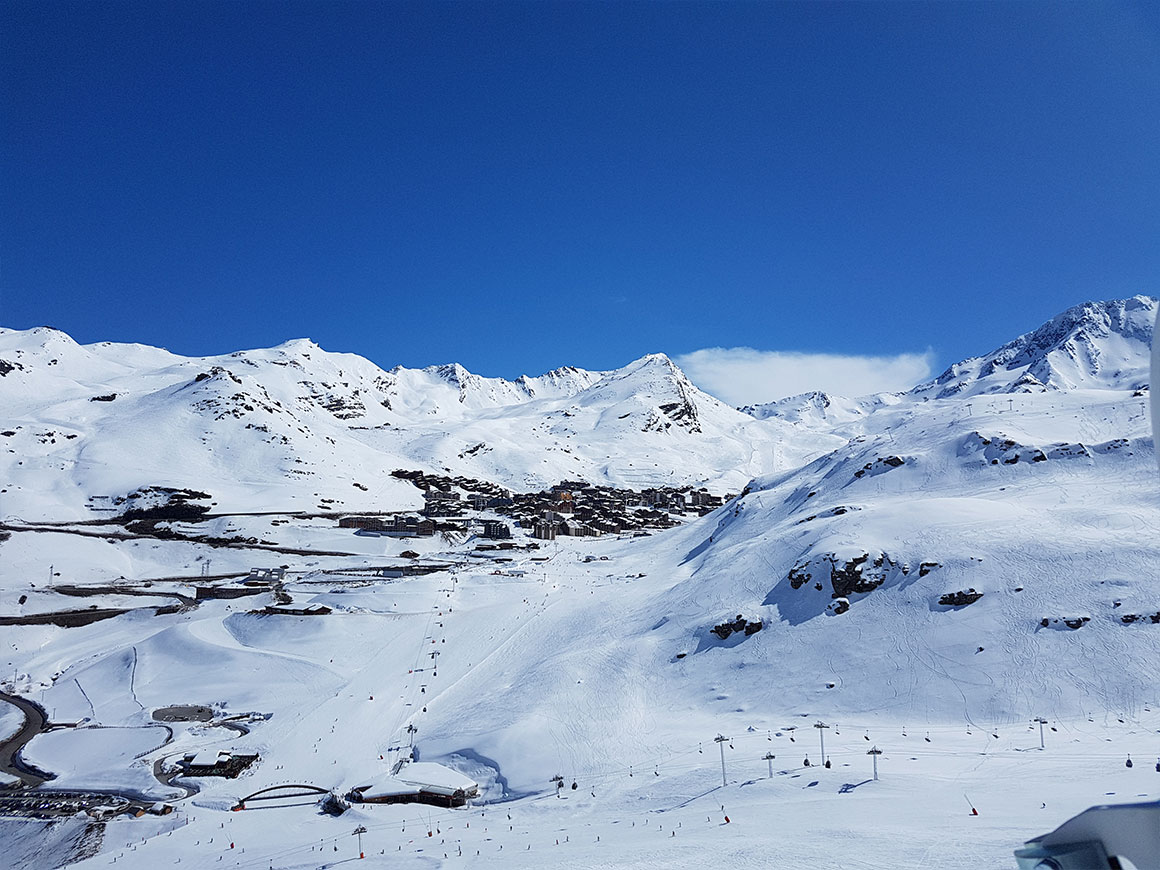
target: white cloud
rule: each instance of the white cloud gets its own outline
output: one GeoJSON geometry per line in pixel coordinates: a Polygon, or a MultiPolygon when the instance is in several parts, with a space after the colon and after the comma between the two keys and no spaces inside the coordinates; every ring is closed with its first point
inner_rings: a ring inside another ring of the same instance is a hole
{"type": "Polygon", "coordinates": [[[890,356],[861,356],[756,350],[751,348],[706,348],[673,358],[696,385],[725,402],[735,406],[764,403],[814,390],[852,397],[877,392],[906,390],[931,377],[933,353],[907,353],[890,356]]]}

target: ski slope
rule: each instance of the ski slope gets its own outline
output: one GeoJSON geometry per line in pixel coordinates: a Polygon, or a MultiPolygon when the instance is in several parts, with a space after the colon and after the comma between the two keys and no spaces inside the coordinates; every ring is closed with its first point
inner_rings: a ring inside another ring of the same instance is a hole
{"type": "MultiPolygon", "coordinates": [[[[42,787],[128,790],[177,805],[171,816],[89,822],[0,819],[0,836],[15,867],[70,866],[316,868],[357,860],[358,826],[368,866],[663,866],[1013,867],[1012,850],[1094,803],[1154,798],[1160,793],[1160,708],[1153,675],[1160,650],[1160,596],[1155,589],[1160,492],[1140,356],[1148,351],[1132,325],[1156,310],[1140,298],[1084,307],[1007,346],[1004,367],[959,366],[960,390],[847,400],[806,397],[742,414],[696,392],[666,357],[649,356],[613,373],[563,373],[522,387],[475,381],[464,371],[396,372],[388,385],[356,359],[297,343],[213,361],[183,360],[153,349],[78,348],[55,334],[4,333],[15,369],[5,473],[0,616],[29,617],[97,604],[128,611],[87,625],[5,624],[5,689],[37,702],[61,728],[33,737],[23,756],[58,778],[42,787]],[[416,508],[422,494],[388,474],[395,467],[453,470],[525,488],[566,474],[650,486],[670,479],[742,483],[724,508],[646,537],[565,538],[483,559],[469,540],[370,538],[336,526],[336,513],[416,508]],[[336,819],[304,805],[230,812],[239,799],[266,787],[295,782],[341,793],[382,778],[406,755],[454,768],[481,785],[481,799],[468,809],[357,805],[336,819]],[[174,527],[263,542],[225,547],[180,540],[117,537],[101,499],[152,484],[204,490],[222,515],[174,527]],[[292,606],[324,605],[331,613],[312,617],[255,613],[278,599],[270,589],[238,598],[201,598],[196,588],[238,589],[250,567],[285,564],[292,606]],[[208,748],[260,756],[237,778],[164,779],[182,757],[208,748]],[[301,381],[340,387],[346,403],[359,383],[366,430],[303,398],[301,381]],[[447,569],[395,580],[374,573],[409,549],[447,569]],[[209,421],[196,402],[245,392],[241,415],[209,421]],[[152,711],[180,704],[212,708],[213,721],[155,722],[152,711]],[[1067,346],[1100,349],[1070,356],[1065,383],[1043,369],[1067,346]],[[61,368],[24,395],[16,373],[40,379],[42,350],[61,368]],[[244,427],[258,420],[254,395],[269,397],[265,434],[244,427]],[[449,447],[478,438],[489,446],[461,457],[449,447]],[[313,472],[286,476],[282,450],[313,472]],[[422,392],[433,377],[431,420],[423,422],[422,392]],[[65,594],[64,584],[94,587],[92,598],[65,594]],[[90,403],[97,385],[119,397],[90,403]],[[1033,368],[1043,388],[1023,389],[1033,368]],[[873,781],[871,747],[882,749],[873,781]],[[1071,365],[1099,357],[1099,370],[1071,365]]],[[[21,719],[0,703],[0,731],[14,732],[21,719]]]]}

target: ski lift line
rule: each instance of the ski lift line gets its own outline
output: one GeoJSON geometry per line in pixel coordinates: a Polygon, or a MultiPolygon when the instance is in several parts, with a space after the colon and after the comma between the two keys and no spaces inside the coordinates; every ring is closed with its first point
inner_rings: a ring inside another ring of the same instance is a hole
{"type": "MultiPolygon", "coordinates": [[[[427,622],[423,627],[423,632],[410,669],[413,675],[419,667],[419,663],[427,652],[427,646],[425,642],[430,635],[440,600],[440,590],[436,589],[434,599],[427,609],[427,622]]],[[[396,724],[391,732],[392,736],[398,733],[407,718],[406,705],[404,705],[396,724]]],[[[415,691],[413,682],[411,689],[411,696],[410,700],[413,704],[418,695],[415,691]]]]}
{"type": "MultiPolygon", "coordinates": [[[[651,769],[669,772],[684,772],[714,766],[703,761],[691,764],[675,763],[685,758],[704,754],[694,748],[659,754],[636,760],[629,764],[606,768],[573,771],[576,778],[590,782],[603,782],[623,776],[646,772],[651,769]]],[[[918,736],[920,729],[913,729],[916,735],[906,740],[913,740],[915,745],[896,745],[894,751],[901,755],[935,758],[972,758],[984,753],[977,749],[940,749],[933,746],[917,747],[926,739],[918,736]]],[[[933,735],[961,735],[964,725],[937,725],[928,729],[923,726],[921,733],[933,735]]],[[[1065,753],[1068,758],[1097,761],[1120,758],[1119,753],[1065,753]]],[[[768,744],[770,737],[758,731],[736,734],[730,742],[737,743],[757,741],[768,744]]],[[[826,756],[848,758],[859,757],[864,754],[860,745],[855,749],[839,748],[828,751],[826,756]]],[[[868,735],[870,729],[849,723],[845,725],[835,724],[836,734],[843,727],[860,736],[868,735]]],[[[978,728],[984,748],[992,741],[997,730],[978,728]]],[[[1013,722],[999,729],[1010,734],[1017,723],[1013,722]]],[[[879,723],[874,730],[881,732],[883,728],[879,723]]],[[[791,727],[785,726],[777,730],[788,731],[791,727]]],[[[1021,734],[1021,729],[1014,729],[1021,734]]]]}
{"type": "MultiPolygon", "coordinates": [[[[487,806],[481,806],[470,810],[467,818],[459,811],[451,809],[420,810],[420,818],[376,822],[360,821],[365,833],[393,831],[401,826],[405,829],[407,824],[414,824],[429,831],[438,828],[448,822],[463,820],[470,824],[470,821],[486,819],[487,806]]],[[[315,851],[312,837],[309,842],[273,853],[266,853],[251,860],[240,863],[236,866],[249,867],[269,866],[268,862],[309,854],[315,851]]],[[[532,798],[533,802],[553,797],[553,793],[546,793],[532,798]]],[[[791,770],[804,770],[804,767],[795,767],[791,770]]],[[[320,843],[333,838],[321,838],[320,843]]],[[[529,831],[520,831],[521,835],[526,835],[529,831]]]]}
{"type": "MultiPolygon", "coordinates": [[[[689,764],[676,764],[672,763],[653,765],[644,764],[597,772],[577,772],[576,777],[579,781],[589,784],[601,784],[630,777],[647,775],[650,770],[662,775],[675,775],[700,770],[708,772],[717,767],[711,762],[702,761],[689,764]]],[[[943,750],[896,747],[893,754],[903,757],[934,759],[973,759],[985,754],[977,750],[943,750]]],[[[1070,760],[1097,762],[1122,762],[1123,754],[1119,752],[1102,753],[1070,753],[1065,756],[1070,760]]],[[[865,753],[860,747],[855,750],[845,750],[827,751],[827,757],[833,760],[850,760],[856,763],[865,753]]],[[[757,765],[760,759],[755,760],[743,756],[734,763],[757,765]]],[[[797,770],[806,768],[796,765],[785,769],[797,770]]]]}
{"type": "MultiPolygon", "coordinates": [[[[444,810],[437,809],[432,812],[427,810],[425,819],[408,819],[366,823],[362,823],[369,831],[387,831],[409,823],[420,824],[424,823],[438,825],[464,818],[460,811],[450,809],[444,810]]],[[[308,854],[312,848],[308,845],[290,848],[277,853],[264,855],[239,865],[245,867],[263,866],[262,862],[277,860],[295,855],[308,854]]],[[[1114,759],[1121,763],[1123,756],[1119,753],[1107,753],[1109,754],[1069,756],[1076,758],[1097,758],[1101,760],[1114,759]]],[[[469,820],[485,819],[488,806],[484,805],[469,810],[469,820]]],[[[537,802],[554,796],[554,792],[547,792],[530,799],[537,802]]],[[[690,769],[712,769],[714,765],[699,764],[690,769]]],[[[803,767],[796,766],[788,769],[795,771],[808,769],[803,767]]],[[[918,754],[935,755],[937,753],[919,753],[909,752],[910,755],[918,754]]],[[[971,756],[977,753],[965,752],[956,754],[971,756]]]]}
{"type": "MultiPolygon", "coordinates": [[[[408,712],[408,704],[404,704],[399,708],[394,727],[387,732],[390,736],[387,743],[393,743],[400,734],[404,724],[414,713],[414,705],[419,695],[417,688],[419,681],[412,679],[410,687],[410,697],[406,699],[411,707],[411,712],[408,712]]],[[[439,597],[440,593],[436,591],[435,596],[428,610],[428,616],[411,670],[412,675],[419,666],[428,645],[424,642],[428,637],[439,606],[439,597]]]]}

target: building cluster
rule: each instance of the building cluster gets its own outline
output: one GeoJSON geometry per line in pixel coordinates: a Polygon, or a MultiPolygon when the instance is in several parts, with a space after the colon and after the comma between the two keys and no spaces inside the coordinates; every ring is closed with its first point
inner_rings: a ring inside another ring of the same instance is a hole
{"type": "Polygon", "coordinates": [[[709,493],[703,489],[652,488],[641,491],[591,484],[581,481],[563,481],[547,490],[513,496],[513,504],[500,511],[512,517],[534,537],[551,541],[558,535],[580,537],[643,532],[647,530],[668,528],[678,523],[680,517],[691,512],[703,514],[723,505],[723,498],[709,493]]]}
{"type": "Polygon", "coordinates": [[[234,753],[210,748],[186,754],[179,763],[183,775],[193,777],[215,777],[236,778],[260,757],[256,754],[234,753]]]}
{"type": "Polygon", "coordinates": [[[431,519],[408,514],[392,514],[388,515],[360,516],[344,516],[339,519],[339,528],[349,528],[388,537],[425,537],[434,536],[438,525],[431,519]]]}
{"type": "Polygon", "coordinates": [[[399,537],[424,537],[440,532],[474,532],[481,538],[503,541],[513,538],[511,526],[502,520],[472,517],[471,512],[488,512],[508,519],[535,539],[554,540],[558,535],[580,537],[627,533],[645,533],[651,529],[666,529],[678,523],[679,517],[691,513],[702,515],[719,507],[729,498],[711,494],[705,489],[661,487],[639,491],[591,484],[581,481],[564,481],[546,490],[532,493],[513,493],[495,484],[473,478],[440,476],[417,471],[395,470],[392,476],[409,481],[424,491],[424,507],[419,514],[396,514],[342,517],[339,527],[360,529],[366,533],[399,537]]]}

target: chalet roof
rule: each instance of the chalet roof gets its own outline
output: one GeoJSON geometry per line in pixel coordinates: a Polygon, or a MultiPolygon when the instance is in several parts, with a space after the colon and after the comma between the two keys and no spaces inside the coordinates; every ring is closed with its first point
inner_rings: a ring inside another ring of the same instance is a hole
{"type": "Polygon", "coordinates": [[[384,775],[374,780],[368,785],[355,788],[367,800],[384,797],[416,794],[421,791],[429,793],[449,796],[461,791],[470,795],[478,790],[478,784],[473,780],[445,766],[430,762],[414,762],[404,765],[396,775],[384,775]]]}
{"type": "Polygon", "coordinates": [[[363,799],[370,800],[389,797],[418,794],[420,790],[418,786],[406,783],[388,775],[379,778],[366,785],[357,786],[354,790],[360,793],[363,799]]]}
{"type": "Polygon", "coordinates": [[[457,790],[469,792],[478,788],[477,783],[468,777],[443,765],[430,762],[415,762],[405,765],[395,776],[402,782],[421,787],[425,790],[450,794],[457,790]]]}
{"type": "Polygon", "coordinates": [[[220,760],[227,759],[231,757],[229,753],[218,749],[204,749],[199,751],[191,757],[187,757],[191,766],[204,767],[212,767],[217,765],[220,760]]]}

